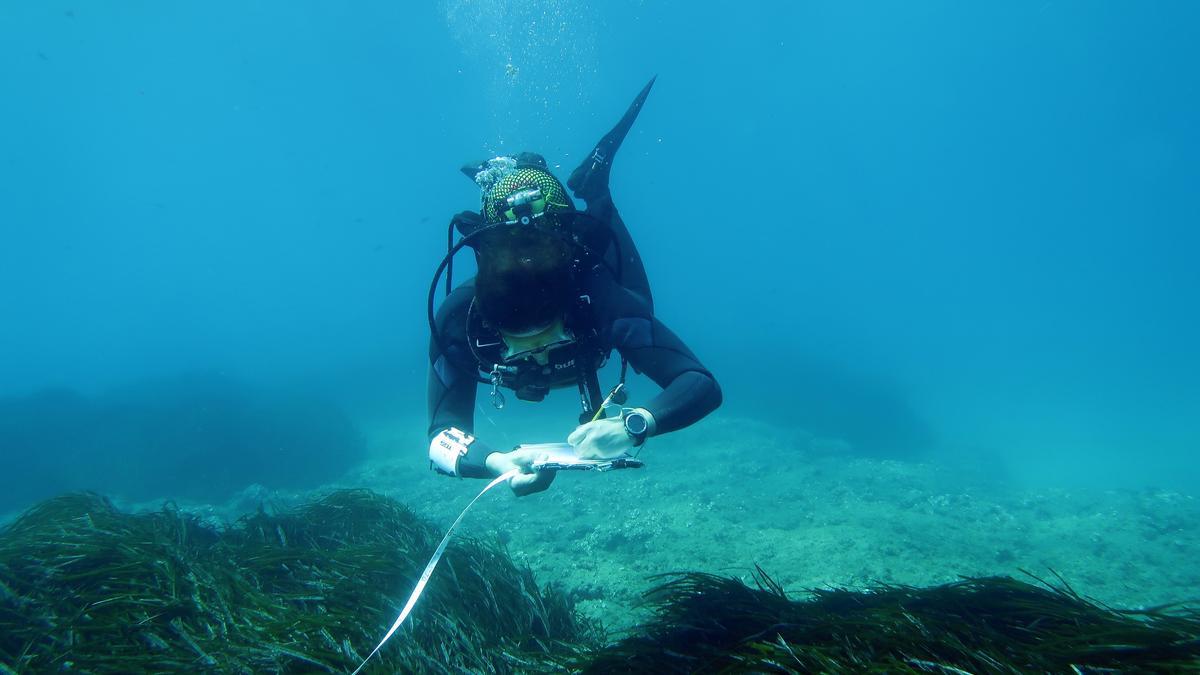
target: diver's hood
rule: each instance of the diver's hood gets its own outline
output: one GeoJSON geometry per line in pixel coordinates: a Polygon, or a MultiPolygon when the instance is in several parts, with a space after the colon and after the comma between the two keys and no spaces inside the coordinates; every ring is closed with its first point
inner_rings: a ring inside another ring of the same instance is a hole
{"type": "MultiPolygon", "coordinates": [[[[611,234],[607,225],[590,215],[573,207],[569,210],[556,211],[544,221],[535,223],[534,227],[559,231],[576,244],[594,251],[603,251],[611,234]]],[[[509,172],[527,168],[539,169],[553,176],[544,157],[535,152],[522,152],[514,156],[494,158],[465,164],[459,170],[486,191],[487,179],[480,174],[493,171],[501,160],[508,160],[500,171],[509,172]]],[[[511,227],[528,227],[528,225],[518,225],[489,223],[482,214],[472,211],[458,213],[453,219],[453,225],[462,237],[470,238],[467,245],[477,252],[484,239],[470,236],[484,229],[499,229],[511,227]]]]}

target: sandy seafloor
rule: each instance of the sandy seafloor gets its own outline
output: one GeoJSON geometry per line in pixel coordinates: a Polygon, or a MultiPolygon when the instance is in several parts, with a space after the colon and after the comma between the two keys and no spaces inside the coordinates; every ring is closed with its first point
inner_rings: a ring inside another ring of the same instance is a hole
{"type": "MultiPolygon", "coordinates": [[[[473,536],[504,541],[517,564],[530,565],[540,582],[557,581],[577,594],[581,612],[599,619],[615,634],[644,618],[637,606],[640,594],[654,583],[650,576],[671,571],[704,571],[750,578],[756,564],[798,597],[805,589],[835,586],[862,587],[876,581],[912,585],[940,584],[965,576],[1004,574],[1029,579],[1022,569],[1049,580],[1056,571],[1080,594],[1116,608],[1135,608],[1200,598],[1200,503],[1192,496],[1162,490],[1094,491],[1075,489],[1017,489],[980,470],[936,464],[856,457],[843,443],[719,414],[690,429],[651,440],[642,455],[646,468],[605,473],[575,472],[560,475],[547,492],[518,499],[502,485],[479,501],[462,527],[473,536]]],[[[485,483],[433,475],[421,462],[398,461],[366,467],[353,481],[402,499],[440,524],[448,524],[485,483]]]]}
{"type": "MultiPolygon", "coordinates": [[[[1023,569],[1048,579],[1056,571],[1081,594],[1116,608],[1134,608],[1200,598],[1200,503],[1192,496],[1161,490],[1095,491],[1076,489],[1017,489],[982,472],[936,464],[857,457],[840,442],[719,414],[690,429],[652,440],[642,454],[646,468],[605,473],[578,472],[560,475],[548,492],[518,499],[503,484],[481,499],[460,528],[464,535],[503,542],[517,564],[531,566],[540,583],[556,582],[575,594],[580,612],[601,620],[614,638],[645,616],[637,598],[655,582],[650,576],[675,571],[703,571],[749,578],[756,564],[799,598],[806,588],[865,585],[875,581],[915,585],[941,584],[965,575],[1005,574],[1021,577],[1023,569]]],[[[374,428],[368,436],[375,458],[331,487],[366,487],[400,500],[444,529],[486,482],[443,477],[429,471],[422,442],[408,424],[374,428]]],[[[180,505],[216,519],[231,519],[263,502],[277,509],[313,496],[309,493],[282,493],[253,488],[224,505],[180,505]]]]}

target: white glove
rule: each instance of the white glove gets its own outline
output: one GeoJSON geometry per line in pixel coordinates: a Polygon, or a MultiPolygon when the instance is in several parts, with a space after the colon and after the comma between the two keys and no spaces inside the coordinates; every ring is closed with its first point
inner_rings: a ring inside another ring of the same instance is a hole
{"type": "Polygon", "coordinates": [[[547,489],[553,481],[557,472],[548,470],[534,472],[531,465],[541,457],[542,451],[537,449],[524,449],[518,448],[508,453],[493,452],[486,459],[486,467],[497,476],[506,473],[512,469],[518,469],[522,471],[509,480],[510,489],[519,497],[543,491],[547,489]]]}
{"type": "Polygon", "coordinates": [[[589,422],[579,426],[568,436],[567,442],[574,447],[578,456],[584,459],[610,459],[630,452],[634,446],[634,440],[626,431],[623,420],[619,417],[612,417],[589,422]]]}

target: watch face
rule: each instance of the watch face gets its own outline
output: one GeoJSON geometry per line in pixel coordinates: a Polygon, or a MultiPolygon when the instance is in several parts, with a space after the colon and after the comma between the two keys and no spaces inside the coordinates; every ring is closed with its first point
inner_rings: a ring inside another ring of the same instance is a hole
{"type": "Polygon", "coordinates": [[[639,435],[644,434],[647,430],[648,425],[646,420],[642,414],[629,414],[625,419],[625,426],[628,432],[635,435],[639,435]]]}

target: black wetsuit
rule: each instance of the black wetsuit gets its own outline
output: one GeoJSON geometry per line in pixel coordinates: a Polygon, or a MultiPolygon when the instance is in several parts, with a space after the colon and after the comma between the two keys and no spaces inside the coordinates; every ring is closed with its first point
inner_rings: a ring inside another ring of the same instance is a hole
{"type": "MultiPolygon", "coordinates": [[[[653,414],[657,435],[693,424],[720,405],[722,395],[716,380],[684,343],[653,315],[653,302],[645,271],[626,227],[606,193],[589,201],[588,214],[608,224],[619,245],[608,252],[610,259],[618,249],[624,257],[620,282],[612,276],[611,267],[597,266],[576,276],[578,301],[565,318],[566,329],[576,337],[576,343],[551,350],[541,381],[551,388],[576,386],[583,371],[598,369],[615,349],[637,371],[645,374],[664,390],[651,400],[635,402],[653,414]]],[[[487,373],[504,348],[497,333],[479,325],[470,309],[474,295],[473,279],[456,288],[440,307],[435,323],[448,353],[443,353],[437,340],[431,341],[428,386],[429,438],[451,426],[472,433],[479,373],[487,373]]],[[[483,462],[492,449],[477,441],[459,464],[459,474],[468,477],[489,477],[483,462]]]]}

